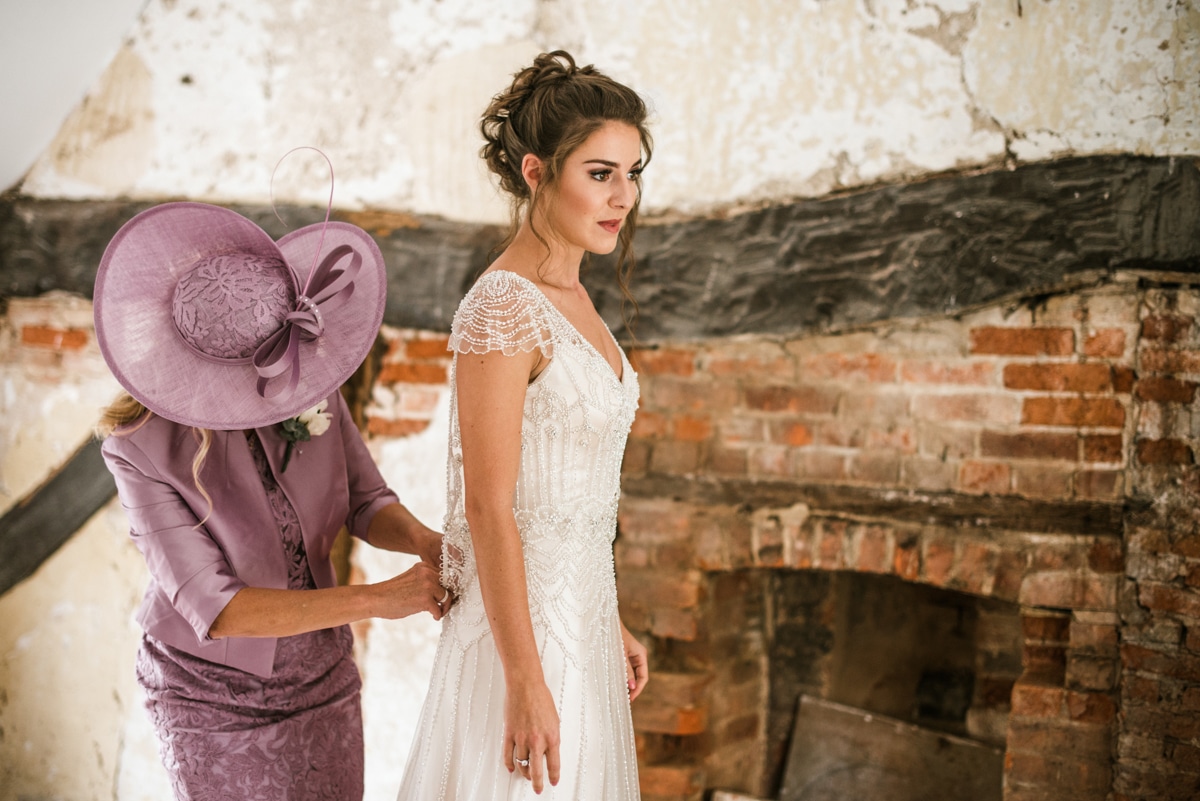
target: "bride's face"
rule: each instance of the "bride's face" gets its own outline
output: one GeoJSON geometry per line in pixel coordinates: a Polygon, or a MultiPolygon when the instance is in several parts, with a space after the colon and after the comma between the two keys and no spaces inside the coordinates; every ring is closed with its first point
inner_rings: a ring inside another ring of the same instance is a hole
{"type": "Polygon", "coordinates": [[[568,246],[599,254],[611,253],[617,245],[619,233],[638,196],[638,181],[641,171],[641,141],[636,128],[625,123],[609,121],[594,132],[565,160],[557,184],[543,202],[544,217],[555,237],[568,246]]]}

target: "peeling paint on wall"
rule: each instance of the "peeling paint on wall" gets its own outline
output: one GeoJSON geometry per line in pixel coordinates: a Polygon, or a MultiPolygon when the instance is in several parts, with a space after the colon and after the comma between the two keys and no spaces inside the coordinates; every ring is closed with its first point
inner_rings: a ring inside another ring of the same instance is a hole
{"type": "MultiPolygon", "coordinates": [[[[1113,152],[1168,155],[1200,151],[1200,32],[1195,5],[1174,0],[1105,0],[1055,3],[994,0],[753,0],[739,4],[617,0],[601,7],[554,0],[526,0],[498,5],[465,0],[373,0],[356,13],[308,0],[262,0],[229,5],[215,0],[152,0],[121,57],[36,166],[22,190],[37,197],[187,197],[199,200],[261,202],[268,198],[271,169],[282,154],[299,145],[315,145],[330,154],[338,174],[338,206],[408,211],[462,220],[503,222],[506,214],[478,161],[476,121],[488,98],[539,50],[565,47],[643,92],[655,108],[656,161],[647,175],[647,211],[692,214],[1019,160],[1113,152]]],[[[327,185],[322,175],[308,173],[278,182],[277,199],[323,204],[327,185]]]]}

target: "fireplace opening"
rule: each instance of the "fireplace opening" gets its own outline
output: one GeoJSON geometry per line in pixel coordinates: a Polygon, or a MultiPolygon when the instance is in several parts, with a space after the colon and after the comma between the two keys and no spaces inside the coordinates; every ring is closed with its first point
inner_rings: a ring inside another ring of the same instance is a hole
{"type": "MultiPolygon", "coordinates": [[[[773,571],[767,583],[765,621],[768,638],[768,767],[781,787],[797,735],[817,744],[861,736],[855,731],[878,716],[911,726],[892,725],[888,734],[864,734],[880,754],[893,747],[880,742],[880,736],[911,740],[902,749],[943,749],[951,742],[975,743],[984,748],[974,759],[995,766],[996,797],[1013,683],[1021,675],[1021,622],[1018,605],[869,573],[802,571],[773,571]],[[822,732],[809,731],[812,726],[833,728],[822,732]],[[808,707],[802,707],[801,697],[810,699],[808,707]],[[822,701],[832,705],[818,710],[822,701]]],[[[860,772],[884,768],[859,765],[860,772]]]]}

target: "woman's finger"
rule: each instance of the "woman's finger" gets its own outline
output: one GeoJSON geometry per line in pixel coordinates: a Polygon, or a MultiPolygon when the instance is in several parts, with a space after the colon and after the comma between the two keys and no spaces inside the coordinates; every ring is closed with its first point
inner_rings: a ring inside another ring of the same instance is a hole
{"type": "Polygon", "coordinates": [[[560,767],[561,769],[559,747],[555,744],[551,744],[548,748],[545,756],[547,768],[548,778],[551,785],[557,785],[560,777],[560,767]]]}

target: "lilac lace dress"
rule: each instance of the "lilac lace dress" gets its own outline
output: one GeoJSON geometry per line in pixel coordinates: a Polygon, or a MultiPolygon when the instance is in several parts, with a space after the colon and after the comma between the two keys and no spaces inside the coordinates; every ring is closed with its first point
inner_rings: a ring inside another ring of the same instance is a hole
{"type": "MultiPolygon", "coordinates": [[[[243,671],[200,659],[145,635],[137,659],[137,678],[146,695],[146,705],[160,742],[160,753],[177,799],[215,801],[344,801],[363,797],[363,745],[360,704],[360,678],[351,656],[352,635],[348,625],[278,639],[272,677],[264,679],[243,671]]],[[[315,589],[294,508],[276,483],[254,433],[248,432],[248,440],[279,527],[289,566],[289,589],[315,589]]]]}

